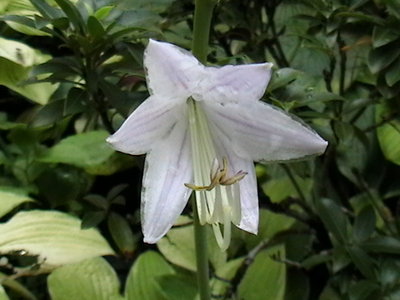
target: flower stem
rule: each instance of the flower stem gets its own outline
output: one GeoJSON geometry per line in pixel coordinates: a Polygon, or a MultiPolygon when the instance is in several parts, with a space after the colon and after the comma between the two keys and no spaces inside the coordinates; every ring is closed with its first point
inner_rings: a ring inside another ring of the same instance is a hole
{"type": "Polygon", "coordinates": [[[192,204],[194,215],[194,226],[195,246],[196,254],[197,276],[198,288],[201,300],[211,300],[211,295],[209,281],[209,269],[208,260],[207,237],[207,227],[200,224],[199,219],[197,208],[195,201],[195,197],[192,195],[192,204]]]}
{"type": "MultiPolygon", "coordinates": [[[[200,224],[195,197],[193,191],[192,198],[192,204],[194,215],[194,230],[196,255],[197,273],[197,277],[200,300],[211,300],[211,294],[209,282],[209,268],[207,242],[207,227],[200,224]]],[[[205,64],[207,60],[208,49],[210,29],[213,10],[217,0],[195,0],[194,23],[193,33],[192,50],[193,55],[202,63],[205,64]]]]}
{"type": "Polygon", "coordinates": [[[201,63],[205,64],[207,59],[209,38],[210,28],[213,11],[214,7],[216,3],[216,0],[195,0],[194,25],[193,31],[192,52],[197,58],[201,63]]]}

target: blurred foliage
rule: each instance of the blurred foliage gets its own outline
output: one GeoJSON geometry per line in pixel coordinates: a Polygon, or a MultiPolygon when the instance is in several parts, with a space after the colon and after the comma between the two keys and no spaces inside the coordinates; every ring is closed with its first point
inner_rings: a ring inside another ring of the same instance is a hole
{"type": "MultiPolygon", "coordinates": [[[[0,5],[0,226],[0,299],[196,299],[194,249],[190,211],[155,247],[141,242],[139,210],[143,157],[132,157],[113,152],[104,141],[147,96],[142,59],[148,38],[165,40],[190,49],[194,5],[191,0],[1,0],[0,5]],[[116,256],[97,257],[115,252],[116,256]],[[49,275],[42,275],[61,265],[49,275]]],[[[330,142],[325,155],[308,161],[284,164],[257,165],[261,211],[259,235],[254,236],[235,229],[228,253],[221,253],[210,236],[211,287],[215,299],[334,300],[400,300],[400,180],[400,46],[400,3],[394,0],[221,0],[216,8],[211,33],[209,60],[213,65],[272,61],[276,67],[264,99],[300,117],[330,142]]]]}

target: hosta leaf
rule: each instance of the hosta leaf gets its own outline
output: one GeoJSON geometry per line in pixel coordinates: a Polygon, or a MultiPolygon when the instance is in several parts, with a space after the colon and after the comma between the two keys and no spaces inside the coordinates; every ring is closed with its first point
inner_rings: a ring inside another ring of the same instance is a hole
{"type": "Polygon", "coordinates": [[[20,193],[12,190],[8,190],[0,187],[0,217],[4,216],[6,214],[19,205],[25,202],[35,201],[33,199],[23,193],[20,193]]]}
{"type": "Polygon", "coordinates": [[[52,300],[69,300],[73,299],[86,300],[112,300],[123,299],[119,292],[120,284],[117,276],[113,268],[102,258],[96,257],[80,262],[80,263],[63,266],[55,270],[48,278],[48,288],[52,300]]]}
{"type": "Polygon", "coordinates": [[[10,299],[4,289],[3,286],[0,285],[0,300],[8,300],[10,299]]]}
{"type": "Polygon", "coordinates": [[[120,162],[122,158],[126,166],[127,162],[127,159],[120,157],[122,155],[115,154],[114,150],[109,147],[105,140],[109,134],[105,131],[93,131],[74,135],[61,140],[58,144],[53,147],[46,153],[40,157],[40,161],[51,163],[61,163],[68,164],[83,168],[90,174],[98,174],[105,175],[113,173],[118,169],[124,167],[120,162]]]}
{"type": "Polygon", "coordinates": [[[38,262],[50,267],[58,266],[65,264],[78,262],[84,259],[92,257],[113,254],[113,251],[105,240],[97,230],[93,229],[82,230],[80,220],[72,216],[62,212],[33,210],[20,212],[7,222],[0,225],[0,253],[4,254],[17,251],[24,251],[31,256],[38,256],[38,262]]]}
{"type": "Polygon", "coordinates": [[[278,255],[281,259],[285,259],[285,249],[283,245],[279,245],[270,249],[259,252],[246,272],[238,287],[239,299],[250,300],[259,300],[261,294],[264,300],[265,299],[283,300],[286,286],[286,266],[284,263],[276,261],[270,256],[274,255],[278,255]]]}
{"type": "MultiPolygon", "coordinates": [[[[196,271],[196,260],[193,230],[193,225],[189,225],[191,221],[189,218],[180,217],[181,223],[188,223],[187,225],[174,228],[168,232],[166,236],[157,243],[158,248],[165,258],[174,264],[192,271],[196,271]]],[[[209,259],[214,268],[217,268],[225,263],[227,256],[226,252],[220,251],[213,235],[210,230],[208,237],[208,245],[209,259]]]]}
{"type": "Polygon", "coordinates": [[[148,251],[141,255],[135,262],[135,263],[131,269],[126,282],[125,295],[126,300],[164,300],[166,299],[163,294],[160,285],[158,281],[161,276],[172,275],[175,273],[172,267],[166,262],[162,256],[157,253],[152,251],[148,251]]]}
{"type": "Polygon", "coordinates": [[[47,61],[50,57],[41,53],[30,47],[22,43],[15,41],[5,39],[0,37],[0,85],[3,85],[11,89],[33,101],[34,101],[40,104],[45,104],[58,86],[48,83],[44,83],[24,84],[24,82],[28,77],[30,71],[33,66],[47,61]]]}

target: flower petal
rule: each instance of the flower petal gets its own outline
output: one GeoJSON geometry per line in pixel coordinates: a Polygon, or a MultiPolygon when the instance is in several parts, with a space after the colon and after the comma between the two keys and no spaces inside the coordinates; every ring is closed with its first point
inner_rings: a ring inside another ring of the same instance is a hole
{"type": "Polygon", "coordinates": [[[203,79],[200,83],[198,93],[193,96],[198,100],[225,102],[254,101],[260,99],[264,93],[271,76],[272,63],[264,63],[262,64],[253,64],[236,66],[230,65],[218,68],[212,67],[206,68],[206,73],[203,79]]]}
{"type": "Polygon", "coordinates": [[[217,147],[220,154],[227,158],[231,169],[231,174],[241,171],[248,173],[243,179],[239,181],[240,201],[240,222],[236,225],[240,228],[251,233],[257,234],[258,230],[259,217],[258,194],[256,177],[254,164],[252,160],[240,158],[235,153],[232,148],[230,137],[218,128],[215,123],[211,123],[210,126],[214,134],[217,147]]]}
{"type": "Polygon", "coordinates": [[[187,128],[187,120],[183,119],[176,124],[168,137],[158,143],[146,157],[146,162],[142,193],[141,212],[142,227],[144,236],[144,241],[148,243],[156,243],[171,227],[184,208],[192,191],[185,187],[183,183],[192,182],[193,173],[191,160],[190,139],[187,128]]]}
{"type": "Polygon", "coordinates": [[[305,125],[295,120],[286,113],[260,101],[255,102],[237,103],[226,103],[208,102],[204,107],[209,119],[212,120],[225,135],[230,137],[232,141],[232,148],[237,155],[245,159],[260,161],[280,161],[303,158],[307,156],[321,154],[325,151],[327,144],[319,135],[305,125]]]}
{"type": "Polygon", "coordinates": [[[238,157],[234,160],[233,167],[248,173],[239,183],[240,189],[241,213],[241,218],[240,223],[238,227],[253,234],[257,234],[258,230],[259,216],[259,206],[256,177],[254,165],[253,161],[241,159],[238,157]]]}
{"type": "Polygon", "coordinates": [[[171,130],[179,118],[184,118],[184,109],[183,105],[177,105],[177,101],[168,100],[168,101],[161,100],[156,96],[151,96],[146,100],[130,115],[117,132],[110,136],[107,140],[116,150],[133,155],[143,154],[150,151],[153,145],[156,141],[164,138],[171,130]]]}
{"type": "Polygon", "coordinates": [[[203,74],[204,66],[200,64],[196,58],[189,52],[172,44],[157,41],[150,39],[144,54],[144,63],[147,73],[147,82],[150,93],[170,98],[175,97],[181,98],[185,101],[192,94],[193,88],[203,74]]]}

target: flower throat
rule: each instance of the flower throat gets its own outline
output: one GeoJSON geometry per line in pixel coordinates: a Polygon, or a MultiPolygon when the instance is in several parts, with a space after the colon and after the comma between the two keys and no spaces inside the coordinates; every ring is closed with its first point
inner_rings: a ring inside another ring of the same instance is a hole
{"type": "Polygon", "coordinates": [[[214,140],[215,136],[210,129],[209,123],[201,104],[190,97],[187,101],[193,165],[194,175],[194,184],[189,183],[185,183],[185,186],[195,191],[196,195],[196,203],[199,215],[200,223],[203,225],[207,223],[212,224],[213,230],[219,247],[223,250],[227,249],[229,245],[231,237],[231,223],[239,225],[241,217],[240,194],[240,190],[238,182],[246,176],[246,172],[240,171],[229,177],[229,160],[221,153],[216,148],[214,140]],[[221,225],[223,225],[223,234],[221,231],[221,225]]]}

